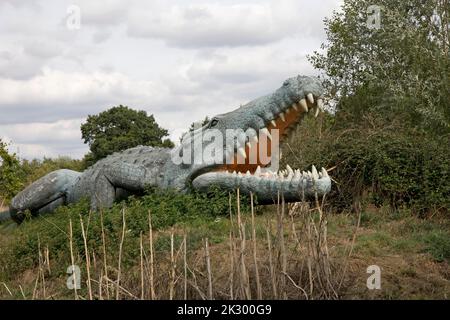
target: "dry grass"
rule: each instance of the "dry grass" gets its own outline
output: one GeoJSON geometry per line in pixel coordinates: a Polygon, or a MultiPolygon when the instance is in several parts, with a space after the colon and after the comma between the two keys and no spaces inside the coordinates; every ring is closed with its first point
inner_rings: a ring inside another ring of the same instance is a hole
{"type": "MultiPolygon", "coordinates": [[[[280,196],[279,204],[266,210],[268,214],[255,214],[252,203],[251,215],[241,214],[238,204],[235,214],[230,210],[228,235],[224,241],[215,241],[209,237],[203,238],[199,247],[191,247],[190,238],[191,234],[186,226],[157,231],[152,230],[152,218],[150,212],[148,219],[150,232],[146,234],[140,233],[135,265],[123,270],[122,257],[127,247],[122,245],[127,237],[127,211],[123,208],[118,260],[112,259],[105,240],[110,236],[102,225],[102,248],[98,253],[91,249],[84,229],[89,227],[89,222],[80,221],[84,237],[84,252],[76,252],[72,243],[72,220],[69,224],[70,260],[67,265],[78,264],[83,271],[82,290],[69,290],[65,288],[66,277],[52,277],[51,262],[52,254],[44,244],[39,243],[37,250],[39,265],[10,283],[1,283],[0,296],[4,298],[39,299],[247,299],[325,299],[425,297],[447,298],[450,287],[447,261],[437,265],[427,254],[396,255],[384,254],[380,256],[366,254],[359,242],[360,237],[370,236],[374,231],[360,225],[361,213],[358,206],[355,214],[331,217],[317,198],[314,204],[304,202],[287,205],[280,196]],[[383,291],[368,291],[365,286],[367,277],[365,270],[370,264],[379,264],[383,271],[383,291]],[[170,242],[169,250],[155,250],[155,244],[164,237],[168,237],[170,242]],[[333,231],[328,227],[329,218],[333,220],[333,231]]],[[[391,228],[400,228],[399,223],[394,221],[391,228]]]]}

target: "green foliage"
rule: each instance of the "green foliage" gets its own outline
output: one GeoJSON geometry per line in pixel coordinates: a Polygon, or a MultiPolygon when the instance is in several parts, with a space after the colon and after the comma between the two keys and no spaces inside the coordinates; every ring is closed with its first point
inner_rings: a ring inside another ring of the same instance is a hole
{"type": "Polygon", "coordinates": [[[168,131],[160,127],[156,122],[152,114],[149,117],[145,111],[137,111],[121,105],[112,108],[97,115],[89,115],[86,122],[81,127],[82,137],[85,143],[89,144],[90,152],[85,158],[86,167],[90,165],[112,153],[140,145],[160,147],[173,147],[173,143],[168,139],[163,139],[168,135],[168,131]]]}
{"type": "Polygon", "coordinates": [[[20,178],[20,174],[21,170],[20,166],[20,162],[15,154],[10,154],[7,148],[7,144],[0,140],[0,207],[2,203],[5,204],[19,191],[22,186],[22,182],[20,178]]]}
{"type": "MultiPolygon", "coordinates": [[[[99,213],[93,213],[89,211],[89,201],[84,201],[65,207],[60,207],[54,213],[27,220],[11,233],[12,242],[0,243],[0,280],[37,265],[37,254],[38,242],[47,246],[52,254],[64,261],[69,261],[69,220],[73,223],[73,244],[76,252],[84,256],[84,247],[80,221],[82,217],[86,230],[89,248],[98,252],[102,252],[102,219],[106,237],[106,245],[111,261],[117,261],[122,230],[122,210],[125,210],[126,228],[123,262],[125,266],[133,264],[138,254],[140,232],[148,232],[149,228],[148,217],[151,212],[153,230],[161,230],[176,225],[181,227],[192,225],[196,226],[203,225],[216,224],[216,220],[220,218],[227,219],[230,209],[230,200],[232,213],[236,213],[237,196],[213,188],[209,193],[184,194],[171,190],[153,190],[148,194],[138,198],[131,198],[125,202],[115,204],[112,208],[99,213]]],[[[241,213],[249,213],[249,200],[241,197],[241,213]]],[[[162,240],[156,245],[164,247],[164,241],[162,240]]]]}
{"type": "Polygon", "coordinates": [[[448,21],[448,3],[440,0],[381,0],[375,3],[369,0],[344,0],[342,9],[325,20],[327,42],[322,46],[323,52],[316,52],[309,58],[313,65],[324,74],[324,81],[333,110],[333,115],[324,115],[317,125],[306,120],[306,126],[297,137],[302,142],[293,142],[291,148],[285,154],[291,153],[287,160],[296,161],[303,167],[312,163],[334,169],[331,173],[336,182],[331,195],[332,204],[339,207],[350,207],[355,200],[363,198],[379,206],[386,203],[395,208],[403,206],[412,207],[420,212],[450,208],[450,160],[448,148],[450,141],[450,71],[448,21]],[[380,29],[368,28],[369,7],[374,4],[381,8],[380,29]]]}
{"type": "Polygon", "coordinates": [[[324,73],[326,86],[333,101],[337,102],[336,108],[338,112],[345,113],[345,117],[352,122],[360,122],[365,113],[370,112],[380,115],[387,121],[397,117],[412,125],[422,127],[435,132],[446,133],[450,132],[450,72],[448,20],[449,15],[448,2],[437,0],[380,0],[375,3],[371,0],[345,0],[341,11],[334,13],[332,17],[325,20],[328,42],[323,45],[324,53],[317,52],[309,57],[314,66],[324,73]],[[381,29],[369,29],[367,25],[368,16],[367,8],[375,4],[381,8],[381,29]]]}
{"type": "MultiPolygon", "coordinates": [[[[394,125],[388,125],[371,128],[340,129],[334,116],[326,115],[316,122],[306,119],[298,133],[284,150],[285,157],[284,161],[301,168],[305,168],[313,163],[327,168],[335,168],[330,173],[335,182],[328,200],[332,205],[339,208],[346,208],[351,207],[355,200],[366,200],[378,206],[385,204],[395,208],[412,207],[419,213],[436,210],[450,210],[450,159],[449,154],[450,136],[436,136],[413,129],[407,129],[394,125]]],[[[377,123],[376,119],[370,122],[377,123]]]]}

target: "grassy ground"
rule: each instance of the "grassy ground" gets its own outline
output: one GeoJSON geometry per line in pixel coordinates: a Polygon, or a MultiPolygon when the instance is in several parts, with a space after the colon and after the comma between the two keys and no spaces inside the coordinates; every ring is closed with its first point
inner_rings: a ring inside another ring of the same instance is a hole
{"type": "Polygon", "coordinates": [[[74,263],[81,267],[82,287],[77,293],[79,299],[107,299],[170,298],[244,298],[335,299],[448,299],[450,292],[450,219],[437,215],[425,219],[416,217],[406,210],[394,212],[385,208],[365,208],[360,215],[352,213],[334,213],[305,205],[287,206],[283,216],[281,206],[256,207],[253,226],[250,206],[245,198],[238,209],[235,198],[202,199],[190,204],[191,199],[167,196],[159,197],[134,200],[125,207],[119,205],[102,215],[88,213],[85,204],[62,209],[55,214],[33,219],[16,228],[12,224],[0,226],[0,299],[74,299],[74,292],[66,288],[67,268],[71,263],[70,247],[72,243],[74,263]],[[381,267],[381,290],[367,290],[367,268],[370,264],[381,267]],[[150,235],[148,224],[150,208],[153,229],[150,235]],[[72,224],[73,237],[70,237],[69,220],[72,224]],[[232,220],[228,214],[231,209],[232,220]]]}

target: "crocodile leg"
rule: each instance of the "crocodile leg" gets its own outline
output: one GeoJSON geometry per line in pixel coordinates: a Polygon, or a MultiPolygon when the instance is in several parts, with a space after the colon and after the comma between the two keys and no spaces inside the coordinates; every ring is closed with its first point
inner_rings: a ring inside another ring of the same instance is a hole
{"type": "Polygon", "coordinates": [[[9,211],[12,219],[18,223],[21,223],[25,217],[24,213],[27,209],[34,215],[45,212],[51,212],[64,203],[68,192],[80,175],[80,173],[75,171],[62,169],[64,170],[60,170],[54,171],[39,179],[30,185],[12,199],[9,211]]]}
{"type": "Polygon", "coordinates": [[[95,187],[95,193],[91,200],[91,209],[95,210],[99,208],[107,208],[111,207],[114,201],[123,193],[143,192],[147,182],[151,183],[148,178],[149,171],[144,166],[125,163],[116,163],[118,164],[109,165],[102,169],[96,180],[95,187]]]}

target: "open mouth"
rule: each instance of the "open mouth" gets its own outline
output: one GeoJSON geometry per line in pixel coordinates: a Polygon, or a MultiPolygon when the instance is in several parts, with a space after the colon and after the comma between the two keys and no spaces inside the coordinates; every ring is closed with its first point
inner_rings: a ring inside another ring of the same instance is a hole
{"type": "Polygon", "coordinates": [[[245,141],[235,147],[231,156],[234,160],[226,162],[229,164],[216,168],[213,172],[224,174],[244,175],[248,177],[253,176],[261,178],[271,178],[276,177],[280,178],[315,179],[320,179],[329,176],[324,168],[319,172],[313,165],[310,171],[293,170],[289,166],[284,170],[276,172],[264,169],[271,167],[271,164],[260,160],[260,148],[266,148],[265,153],[271,159],[272,153],[270,140],[272,140],[274,130],[278,130],[279,139],[281,144],[287,139],[307,113],[313,113],[316,117],[323,108],[323,100],[310,93],[290,105],[280,106],[280,112],[263,118],[265,126],[260,128],[253,136],[247,136],[245,141]],[[266,137],[268,142],[263,144],[258,137],[266,137]],[[252,153],[256,156],[256,160],[250,157],[252,153]]]}

